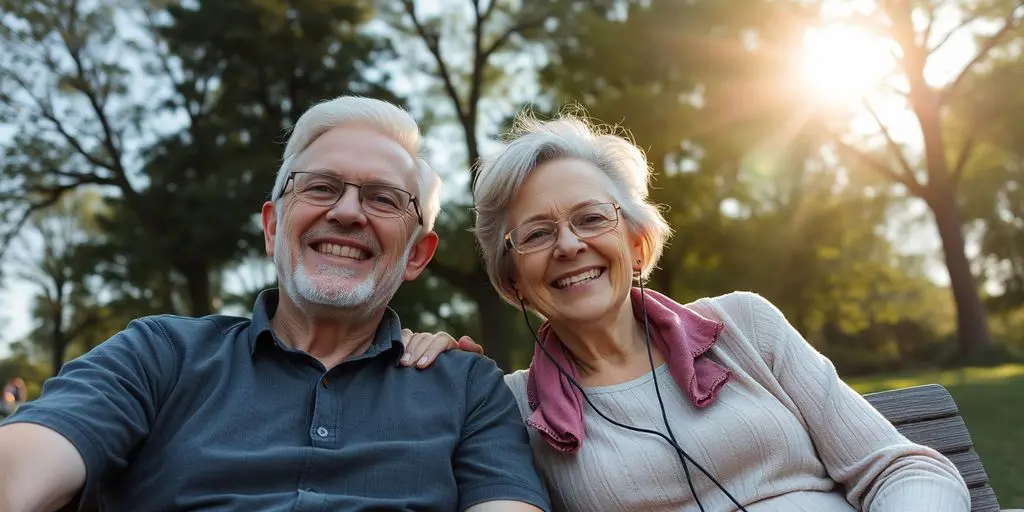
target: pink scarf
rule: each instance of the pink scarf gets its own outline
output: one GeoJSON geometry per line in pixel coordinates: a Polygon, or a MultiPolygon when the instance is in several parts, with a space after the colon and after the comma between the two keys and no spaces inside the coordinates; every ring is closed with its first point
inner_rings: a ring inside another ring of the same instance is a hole
{"type": "MultiPolygon", "coordinates": [[[[703,356],[717,340],[723,327],[722,323],[707,318],[657,292],[645,290],[651,341],[664,355],[674,381],[696,408],[702,408],[711,404],[732,373],[728,369],[703,356]]],[[[533,411],[526,423],[539,431],[549,445],[562,452],[573,453],[579,450],[584,438],[584,409],[587,405],[580,391],[567,380],[538,345],[535,350],[527,381],[528,402],[533,411]]],[[[539,339],[562,368],[578,381],[578,373],[565,348],[547,322],[539,329],[539,339]]],[[[634,315],[639,322],[643,322],[643,307],[640,290],[634,287],[631,291],[634,315]]]]}

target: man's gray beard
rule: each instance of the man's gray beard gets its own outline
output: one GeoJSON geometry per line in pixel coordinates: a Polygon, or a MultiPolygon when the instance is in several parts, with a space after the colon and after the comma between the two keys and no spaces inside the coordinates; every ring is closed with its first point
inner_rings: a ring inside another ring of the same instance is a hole
{"type": "MultiPolygon", "coordinates": [[[[343,309],[362,309],[369,314],[385,307],[397,291],[403,280],[404,269],[407,264],[416,238],[410,241],[399,261],[389,269],[381,269],[383,262],[378,260],[365,280],[354,287],[337,286],[332,289],[316,285],[309,274],[305,272],[303,256],[300,256],[292,272],[286,273],[281,266],[291,259],[291,249],[285,245],[281,236],[276,241],[276,265],[282,276],[281,287],[294,304],[301,306],[302,302],[343,309]]],[[[327,265],[318,265],[316,272],[320,275],[335,275],[339,277],[352,277],[355,273],[349,269],[327,265]]]]}

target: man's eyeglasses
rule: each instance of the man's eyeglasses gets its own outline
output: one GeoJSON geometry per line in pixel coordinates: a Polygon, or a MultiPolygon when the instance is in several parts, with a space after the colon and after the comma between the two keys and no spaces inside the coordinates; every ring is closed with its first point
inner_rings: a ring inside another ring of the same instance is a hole
{"type": "Polygon", "coordinates": [[[293,189],[299,200],[316,207],[332,207],[338,202],[348,187],[355,187],[358,191],[361,207],[366,214],[379,217],[392,218],[404,216],[412,205],[421,226],[423,222],[417,198],[410,193],[397,187],[378,183],[368,183],[358,184],[342,180],[330,174],[308,171],[291,172],[278,198],[283,197],[290,181],[293,185],[293,189]]]}
{"type": "Polygon", "coordinates": [[[598,203],[581,207],[571,212],[567,219],[558,221],[548,220],[533,221],[520,225],[505,235],[506,249],[512,248],[521,254],[525,254],[546,249],[554,245],[557,239],[559,230],[558,225],[562,222],[568,222],[570,229],[578,238],[583,239],[594,237],[605,233],[617,227],[620,207],[613,203],[598,203]]]}

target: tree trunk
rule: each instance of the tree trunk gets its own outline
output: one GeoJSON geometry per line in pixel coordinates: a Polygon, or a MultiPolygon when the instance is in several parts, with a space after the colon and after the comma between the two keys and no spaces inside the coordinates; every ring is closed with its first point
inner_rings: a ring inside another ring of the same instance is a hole
{"type": "MultiPolygon", "coordinates": [[[[493,288],[483,269],[482,264],[478,264],[472,278],[466,283],[452,283],[462,287],[477,305],[477,318],[480,336],[479,343],[486,347],[486,355],[495,361],[500,368],[507,373],[517,369],[513,356],[516,348],[528,349],[534,342],[533,336],[523,323],[522,313],[515,308],[504,302],[493,288]]],[[[539,327],[539,323],[533,323],[534,332],[539,327]]],[[[528,364],[529,356],[519,362],[528,364]]],[[[532,354],[531,348],[528,354],[532,354]]]]}
{"type": "Polygon", "coordinates": [[[958,340],[960,357],[972,359],[982,355],[992,346],[984,310],[973,274],[965,250],[965,242],[959,209],[954,196],[948,189],[938,189],[928,202],[933,214],[942,243],[943,252],[957,311],[958,340]]]}
{"type": "Polygon", "coordinates": [[[57,287],[58,291],[57,298],[51,320],[52,331],[50,352],[51,356],[51,365],[50,376],[57,376],[63,365],[67,344],[64,322],[64,291],[63,282],[57,287]]]}
{"type": "Polygon", "coordinates": [[[911,78],[911,104],[922,131],[928,178],[923,197],[933,214],[942,244],[944,257],[957,310],[957,320],[959,355],[968,360],[982,356],[991,346],[986,316],[966,252],[962,221],[957,200],[957,178],[951,172],[947,158],[947,146],[943,135],[941,111],[941,93],[929,88],[923,80],[923,62],[919,72],[911,78]]]}
{"type": "Polygon", "coordinates": [[[185,277],[190,307],[189,315],[196,317],[200,317],[209,315],[213,313],[210,273],[204,264],[190,266],[182,271],[182,275],[185,277]]]}
{"type": "Polygon", "coordinates": [[[62,333],[54,332],[53,346],[51,352],[51,366],[50,375],[54,376],[58,375],[63,365],[65,357],[67,345],[66,341],[63,338],[62,333]]]}

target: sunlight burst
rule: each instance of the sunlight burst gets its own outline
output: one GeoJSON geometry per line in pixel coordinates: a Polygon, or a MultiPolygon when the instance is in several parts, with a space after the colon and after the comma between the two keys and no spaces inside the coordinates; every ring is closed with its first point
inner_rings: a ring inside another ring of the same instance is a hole
{"type": "Polygon", "coordinates": [[[839,105],[853,106],[865,96],[877,90],[893,70],[895,63],[885,40],[859,29],[838,26],[834,27],[809,29],[804,36],[799,77],[811,90],[818,102],[839,105]]]}

